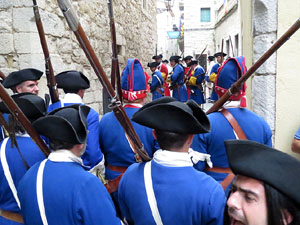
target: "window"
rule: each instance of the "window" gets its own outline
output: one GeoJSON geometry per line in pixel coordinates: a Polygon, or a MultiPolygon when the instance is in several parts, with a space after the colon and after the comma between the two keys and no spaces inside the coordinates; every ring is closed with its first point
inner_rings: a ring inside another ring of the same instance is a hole
{"type": "Polygon", "coordinates": [[[200,10],[201,22],[209,22],[211,21],[210,16],[210,8],[201,8],[200,10]]]}
{"type": "Polygon", "coordinates": [[[235,47],[236,55],[239,55],[239,36],[237,33],[235,36],[235,47]]]}

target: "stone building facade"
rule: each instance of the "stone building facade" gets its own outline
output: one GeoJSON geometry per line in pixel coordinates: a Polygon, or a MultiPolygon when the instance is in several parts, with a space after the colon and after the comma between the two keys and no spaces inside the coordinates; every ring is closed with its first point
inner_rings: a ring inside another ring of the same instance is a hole
{"type": "MultiPolygon", "coordinates": [[[[32,67],[44,71],[44,58],[33,14],[32,1],[24,0],[0,0],[0,69],[6,75],[13,71],[25,68],[32,67]]],[[[57,4],[57,1],[51,0],[37,0],[41,16],[55,73],[58,73],[65,70],[81,70],[90,80],[91,84],[91,88],[87,90],[84,99],[86,103],[97,111],[102,115],[102,87],[78,43],[75,36],[70,30],[64,17],[57,4]]],[[[113,1],[120,69],[122,71],[126,63],[128,58],[136,58],[140,59],[145,68],[153,53],[157,42],[156,31],[156,17],[155,0],[141,0],[133,1],[127,0],[117,1],[113,1]]],[[[111,39],[107,1],[89,0],[90,1],[78,0],[74,0],[72,3],[80,19],[80,22],[98,57],[107,75],[110,76],[112,50],[111,49],[111,39]]],[[[48,92],[46,85],[46,80],[44,76],[40,82],[40,97],[48,92]]]]}

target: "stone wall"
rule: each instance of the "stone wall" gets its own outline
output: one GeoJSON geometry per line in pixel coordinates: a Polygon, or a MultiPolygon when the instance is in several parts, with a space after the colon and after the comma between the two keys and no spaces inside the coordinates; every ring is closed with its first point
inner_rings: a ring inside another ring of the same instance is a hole
{"type": "MultiPolygon", "coordinates": [[[[275,127],[275,102],[276,98],[275,93],[276,85],[275,87],[276,77],[276,53],[274,53],[256,72],[252,82],[252,108],[254,112],[261,116],[263,116],[270,126],[274,133],[275,127]]],[[[277,37],[277,1],[269,0],[253,0],[253,61],[256,62],[272,45],[276,41],[277,37]]]]}
{"type": "MultiPolygon", "coordinates": [[[[32,6],[32,1],[28,0],[0,0],[0,68],[7,76],[9,72],[29,67],[33,67],[44,71],[44,58],[36,28],[32,6]]],[[[77,41],[74,35],[70,30],[57,4],[57,0],[39,0],[38,3],[42,20],[47,38],[48,45],[54,70],[58,73],[64,70],[80,70],[90,79],[91,87],[85,94],[84,101],[98,112],[102,113],[102,88],[98,80],[77,41]]],[[[141,0],[133,1],[129,0],[115,1],[113,3],[119,53],[120,69],[124,68],[128,58],[139,58],[145,67],[153,54],[156,44],[156,21],[155,0],[147,0],[145,6],[141,0]]],[[[108,76],[110,74],[111,60],[111,41],[107,2],[95,0],[74,0],[72,4],[77,12],[82,26],[108,76]]],[[[46,80],[44,76],[40,82],[40,95],[42,96],[48,92],[46,85],[46,80]]]]}

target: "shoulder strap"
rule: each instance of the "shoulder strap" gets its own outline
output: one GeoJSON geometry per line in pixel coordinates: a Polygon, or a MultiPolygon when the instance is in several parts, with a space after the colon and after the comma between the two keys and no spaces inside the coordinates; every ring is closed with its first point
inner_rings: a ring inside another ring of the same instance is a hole
{"type": "Polygon", "coordinates": [[[9,166],[6,157],[6,148],[7,142],[9,139],[10,138],[5,138],[2,143],[1,148],[1,154],[0,158],[4,173],[5,177],[12,192],[16,202],[17,202],[18,207],[21,209],[19,198],[18,198],[16,186],[14,184],[12,176],[10,172],[9,166]]]}
{"type": "Polygon", "coordinates": [[[153,188],[151,173],[151,163],[152,161],[145,163],[144,172],[144,179],[146,192],[149,205],[154,219],[156,224],[159,225],[163,225],[158,208],[153,188]]]}
{"type": "Polygon", "coordinates": [[[157,79],[160,84],[161,86],[162,84],[162,83],[158,76],[156,74],[152,75],[157,78],[157,79]]]}
{"type": "Polygon", "coordinates": [[[247,140],[247,138],[245,134],[234,117],[233,116],[227,109],[223,108],[221,111],[221,112],[228,121],[232,127],[238,139],[243,140],[247,140]]]}

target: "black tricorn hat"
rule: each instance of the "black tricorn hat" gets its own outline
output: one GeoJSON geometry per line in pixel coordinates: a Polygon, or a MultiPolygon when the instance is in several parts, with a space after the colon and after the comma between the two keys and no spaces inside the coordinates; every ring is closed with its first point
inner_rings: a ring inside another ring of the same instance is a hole
{"type": "Polygon", "coordinates": [[[89,112],[90,108],[84,105],[75,104],[69,106],[57,109],[52,111],[47,115],[37,120],[33,123],[33,127],[37,130],[38,133],[47,137],[51,140],[55,140],[62,141],[73,144],[81,144],[85,143],[88,134],[87,129],[87,123],[86,118],[89,112]]]}
{"type": "Polygon", "coordinates": [[[299,177],[300,171],[300,161],[285,153],[253,141],[245,140],[227,140],[225,143],[227,153],[230,167],[234,173],[260,180],[270,185],[281,192],[300,205],[300,196],[299,192],[300,186],[300,181],[299,177]]]}
{"type": "Polygon", "coordinates": [[[194,57],[189,55],[183,58],[184,61],[189,60],[190,60],[194,57]]]}
{"type": "Polygon", "coordinates": [[[166,59],[161,62],[165,63],[169,63],[170,62],[166,59]]]}
{"type": "MultiPolygon", "coordinates": [[[[11,96],[21,110],[25,115],[31,122],[45,115],[47,111],[47,106],[42,98],[34,94],[30,93],[19,93],[21,94],[16,94],[11,96]]],[[[5,113],[10,113],[9,109],[7,107],[4,103],[5,102],[1,102],[0,105],[0,112],[5,113]]]]}
{"type": "Polygon", "coordinates": [[[137,123],[154,129],[177,133],[190,134],[202,133],[206,133],[210,131],[210,124],[208,118],[194,100],[190,100],[186,103],[182,103],[171,97],[164,97],[153,101],[145,105],[141,108],[133,115],[132,120],[137,123]]]}
{"type": "Polygon", "coordinates": [[[189,67],[193,65],[198,64],[198,61],[196,60],[192,60],[187,66],[189,67]]]}
{"type": "MultiPolygon", "coordinates": [[[[222,52],[218,52],[214,54],[214,57],[222,56],[222,52]]],[[[223,52],[223,53],[224,58],[227,54],[223,52]]]]}
{"type": "Polygon", "coordinates": [[[151,67],[155,67],[159,66],[160,63],[156,62],[150,62],[152,63],[148,63],[147,66],[151,68],[151,67]]]}
{"type": "Polygon", "coordinates": [[[163,55],[161,54],[157,55],[156,55],[151,58],[153,59],[162,59],[163,57],[163,55]]]}
{"type": "Polygon", "coordinates": [[[180,56],[171,56],[169,60],[172,61],[172,60],[176,61],[180,59],[182,57],[180,56]]]}
{"type": "Polygon", "coordinates": [[[87,77],[82,73],[78,71],[70,70],[72,71],[66,71],[62,72],[55,76],[56,81],[57,83],[57,87],[60,88],[70,90],[74,90],[87,89],[90,87],[90,83],[87,77]]]}
{"type": "Polygon", "coordinates": [[[25,69],[13,72],[9,74],[3,82],[3,86],[6,88],[10,88],[14,87],[19,84],[25,81],[32,80],[39,80],[43,73],[42,71],[32,68],[29,68],[25,69]]]}

